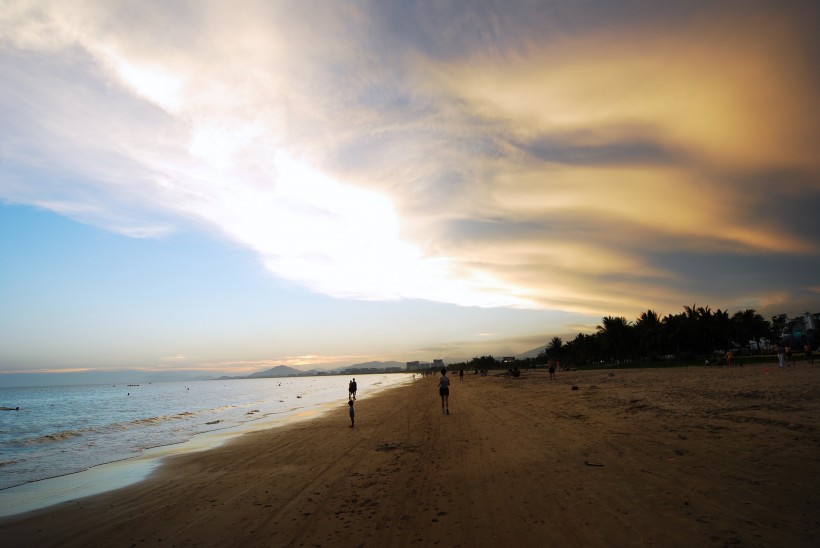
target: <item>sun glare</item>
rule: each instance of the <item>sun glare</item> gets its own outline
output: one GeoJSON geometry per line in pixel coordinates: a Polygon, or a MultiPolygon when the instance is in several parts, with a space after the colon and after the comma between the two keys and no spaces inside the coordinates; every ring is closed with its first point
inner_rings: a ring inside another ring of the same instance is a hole
{"type": "Polygon", "coordinates": [[[533,306],[527,300],[516,295],[515,290],[488,273],[474,273],[466,280],[450,259],[430,256],[402,235],[400,220],[390,199],[385,195],[340,182],[310,166],[306,161],[281,151],[275,155],[269,181],[252,185],[233,185],[225,178],[214,182],[212,200],[201,213],[216,222],[237,239],[252,247],[261,257],[267,269],[278,276],[297,281],[315,291],[336,297],[372,300],[424,299],[473,306],[533,306]]]}
{"type": "Polygon", "coordinates": [[[142,97],[170,112],[178,111],[181,106],[181,98],[180,94],[182,86],[181,80],[173,76],[166,71],[156,67],[135,65],[127,61],[122,57],[111,52],[107,52],[117,73],[124,83],[142,97]]]}

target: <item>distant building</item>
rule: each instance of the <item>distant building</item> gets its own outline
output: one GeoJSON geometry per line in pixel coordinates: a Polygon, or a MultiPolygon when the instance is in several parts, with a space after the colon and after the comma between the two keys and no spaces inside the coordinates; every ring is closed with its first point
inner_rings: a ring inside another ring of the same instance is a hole
{"type": "Polygon", "coordinates": [[[443,360],[437,359],[432,362],[433,363],[421,361],[412,361],[406,362],[406,371],[426,371],[434,369],[441,369],[444,365],[443,360]]]}
{"type": "Polygon", "coordinates": [[[817,349],[820,344],[820,331],[818,331],[818,325],[820,325],[820,314],[806,312],[805,314],[791,318],[784,314],[772,317],[773,328],[775,337],[786,344],[800,349],[804,345],[808,345],[813,349],[817,349]]]}

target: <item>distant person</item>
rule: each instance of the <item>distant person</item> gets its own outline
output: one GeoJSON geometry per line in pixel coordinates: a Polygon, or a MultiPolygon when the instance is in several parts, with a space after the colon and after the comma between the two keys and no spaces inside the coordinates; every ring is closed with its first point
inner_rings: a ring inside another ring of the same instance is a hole
{"type": "Polygon", "coordinates": [[[356,378],[353,378],[352,383],[352,395],[354,400],[356,399],[357,391],[357,383],[355,379],[356,378]]]}
{"type": "Polygon", "coordinates": [[[554,380],[556,379],[555,375],[556,367],[554,363],[551,363],[548,368],[549,374],[549,378],[550,380],[554,380]]]}
{"type": "Polygon", "coordinates": [[[460,381],[463,381],[464,375],[464,371],[463,367],[459,369],[459,373],[460,381]]]}
{"type": "Polygon", "coordinates": [[[730,367],[734,367],[734,356],[733,351],[729,350],[726,354],[727,365],[730,367]]]}
{"type": "Polygon", "coordinates": [[[354,377],[349,383],[349,399],[356,399],[357,385],[357,384],[354,377]]]}
{"type": "Polygon", "coordinates": [[[444,414],[449,415],[449,393],[450,379],[446,375],[446,369],[442,367],[441,372],[441,376],[438,384],[439,390],[439,394],[441,398],[442,412],[444,414]]]}
{"type": "Polygon", "coordinates": [[[793,361],[792,356],[792,350],[790,345],[786,345],[788,346],[785,346],[785,353],[786,361],[788,366],[791,366],[793,361]]]}
{"type": "Polygon", "coordinates": [[[804,356],[806,360],[806,362],[812,365],[814,364],[814,360],[811,346],[809,344],[805,344],[804,347],[804,356]]]}
{"type": "Polygon", "coordinates": [[[348,403],[349,407],[349,414],[351,422],[351,423],[350,427],[353,428],[355,424],[354,399],[349,399],[348,403]]]}
{"type": "Polygon", "coordinates": [[[785,366],[786,353],[786,349],[783,343],[779,342],[777,346],[777,355],[779,363],[779,367],[782,368],[785,366]]]}

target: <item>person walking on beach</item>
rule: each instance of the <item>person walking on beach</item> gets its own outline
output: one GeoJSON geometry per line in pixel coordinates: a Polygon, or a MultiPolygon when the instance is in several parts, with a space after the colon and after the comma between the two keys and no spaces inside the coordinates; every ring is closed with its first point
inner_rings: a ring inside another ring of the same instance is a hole
{"type": "Polygon", "coordinates": [[[440,398],[441,396],[442,413],[449,415],[449,393],[450,379],[446,375],[446,369],[442,367],[441,372],[441,376],[438,385],[440,398]]]}
{"type": "Polygon", "coordinates": [[[804,356],[806,360],[806,362],[810,364],[810,365],[814,365],[814,360],[811,347],[808,343],[804,345],[804,356]]]}
{"type": "Polygon", "coordinates": [[[783,368],[785,364],[786,350],[784,344],[780,341],[777,346],[777,355],[779,363],[779,368],[783,368]]]}
{"type": "Polygon", "coordinates": [[[548,371],[549,371],[549,379],[551,380],[555,380],[555,371],[556,367],[555,367],[554,363],[550,363],[548,371]]]}
{"type": "Polygon", "coordinates": [[[354,400],[356,399],[357,385],[357,384],[354,377],[349,383],[349,399],[353,399],[354,400]]]}
{"type": "Polygon", "coordinates": [[[355,424],[355,420],[354,403],[353,399],[349,399],[348,403],[349,407],[349,414],[351,422],[351,423],[350,427],[353,428],[355,424]]]}
{"type": "Polygon", "coordinates": [[[459,369],[459,373],[460,381],[463,381],[464,375],[464,371],[463,367],[459,369]]]}

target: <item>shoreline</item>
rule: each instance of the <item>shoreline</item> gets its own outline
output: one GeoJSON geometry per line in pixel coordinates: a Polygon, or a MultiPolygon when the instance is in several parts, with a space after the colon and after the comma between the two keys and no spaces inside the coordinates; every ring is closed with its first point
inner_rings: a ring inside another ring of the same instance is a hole
{"type": "Polygon", "coordinates": [[[242,435],[213,450],[173,455],[145,479],[129,487],[0,520],[0,534],[17,546],[200,545],[248,544],[253,545],[386,546],[441,544],[451,546],[581,545],[588,546],[725,546],[815,546],[820,532],[815,513],[820,501],[812,480],[820,471],[820,368],[749,365],[733,368],[642,369],[559,372],[555,382],[542,371],[522,372],[521,378],[467,376],[452,379],[449,417],[442,415],[433,377],[389,389],[356,402],[356,427],[350,429],[346,403],[312,420],[242,435]]]}
{"type": "MultiPolygon", "coordinates": [[[[43,509],[66,501],[100,494],[130,486],[144,480],[162,465],[163,461],[170,456],[199,452],[217,448],[245,434],[278,428],[301,421],[314,419],[329,411],[335,402],[321,401],[311,406],[298,408],[266,416],[229,427],[197,433],[185,441],[147,448],[141,454],[92,466],[86,469],[23,483],[0,490],[0,518],[14,516],[25,512],[43,509]]],[[[408,375],[406,379],[383,386],[379,384],[367,387],[368,393],[375,395],[384,390],[412,382],[408,375]]]]}
{"type": "Polygon", "coordinates": [[[320,417],[325,412],[322,408],[333,404],[322,403],[316,409],[291,411],[281,415],[223,429],[200,433],[183,442],[150,448],[139,455],[97,465],[84,470],[29,482],[0,490],[0,518],[11,517],[25,512],[41,510],[63,502],[106,493],[127,487],[143,481],[163,465],[164,460],[174,455],[189,454],[215,449],[229,443],[235,438],[249,433],[275,429],[303,420],[309,420],[320,417]]]}

